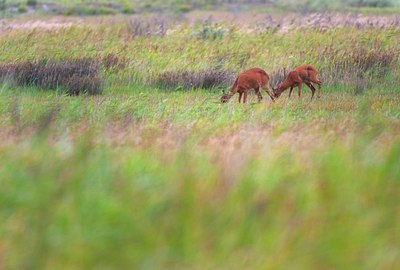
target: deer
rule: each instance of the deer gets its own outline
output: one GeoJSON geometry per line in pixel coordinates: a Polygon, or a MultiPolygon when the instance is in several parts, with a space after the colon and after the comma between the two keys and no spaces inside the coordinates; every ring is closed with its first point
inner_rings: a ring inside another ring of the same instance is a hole
{"type": "Polygon", "coordinates": [[[269,85],[269,75],[261,68],[256,67],[251,69],[244,71],[238,75],[231,89],[230,93],[225,94],[223,90],[223,95],[221,98],[221,102],[224,103],[228,102],[236,93],[239,93],[238,101],[240,104],[243,96],[243,103],[246,104],[247,102],[248,92],[252,89],[254,89],[258,98],[258,102],[262,101],[263,97],[260,91],[260,87],[264,89],[273,102],[274,98],[270,90],[269,85]]]}
{"type": "Polygon", "coordinates": [[[321,87],[322,83],[317,77],[317,70],[313,67],[309,65],[301,66],[289,72],[286,78],[283,82],[277,84],[273,89],[274,98],[278,98],[282,93],[284,91],[290,87],[289,98],[290,98],[294,87],[298,86],[298,95],[301,99],[302,91],[302,87],[303,83],[309,87],[312,92],[311,98],[313,100],[316,89],[312,83],[318,84],[318,92],[317,97],[320,98],[321,96],[321,87]]]}

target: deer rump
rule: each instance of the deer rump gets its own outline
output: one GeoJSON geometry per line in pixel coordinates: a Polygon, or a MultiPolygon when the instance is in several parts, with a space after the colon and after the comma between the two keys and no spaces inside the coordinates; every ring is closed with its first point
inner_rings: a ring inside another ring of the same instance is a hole
{"type": "Polygon", "coordinates": [[[313,78],[317,75],[317,71],[314,67],[310,66],[304,66],[299,68],[298,69],[294,71],[297,72],[301,79],[305,82],[311,82],[312,78],[313,78]]]}

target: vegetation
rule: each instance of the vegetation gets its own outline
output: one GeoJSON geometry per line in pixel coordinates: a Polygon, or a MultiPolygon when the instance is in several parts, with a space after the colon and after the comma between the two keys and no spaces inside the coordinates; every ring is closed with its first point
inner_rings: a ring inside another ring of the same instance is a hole
{"type": "MultiPolygon", "coordinates": [[[[17,64],[32,61],[62,60],[89,58],[97,59],[103,66],[101,72],[110,86],[105,91],[114,92],[115,86],[134,85],[139,86],[157,83],[160,76],[188,73],[185,80],[192,74],[196,77],[203,72],[215,72],[221,74],[236,74],[246,68],[260,66],[272,75],[272,86],[282,79],[285,70],[307,63],[312,63],[317,69],[325,85],[346,85],[351,92],[361,84],[367,88],[378,84],[393,87],[399,82],[399,27],[391,24],[378,26],[386,30],[365,27],[359,23],[357,27],[326,28],[318,23],[297,27],[289,25],[278,28],[259,25],[255,28],[233,26],[221,23],[200,23],[194,26],[178,24],[173,20],[166,19],[157,19],[157,27],[150,27],[145,23],[129,23],[125,21],[113,23],[111,19],[98,25],[75,26],[45,31],[23,30],[4,31],[0,37],[0,62],[17,64]],[[197,35],[204,32],[224,32],[216,40],[213,35],[197,35]],[[303,37],[306,30],[307,38],[303,37]]],[[[227,87],[232,82],[227,79],[220,82],[222,87],[227,87]]],[[[181,85],[177,79],[175,84],[167,83],[174,88],[181,85]]],[[[367,20],[364,25],[370,26],[367,20]]],[[[200,82],[195,85],[202,87],[200,82]]]]}
{"type": "Polygon", "coordinates": [[[37,4],[37,0],[27,0],[26,3],[27,5],[32,6],[36,6],[37,4]]]}
{"type": "Polygon", "coordinates": [[[190,1],[184,0],[157,0],[153,1],[147,0],[115,0],[109,1],[105,0],[99,1],[75,0],[50,0],[46,1],[28,0],[3,0],[4,4],[10,7],[17,4],[25,4],[45,13],[71,15],[107,15],[119,13],[129,14],[133,13],[166,11],[180,14],[200,9],[205,10],[217,10],[246,11],[258,11],[262,10],[271,12],[272,9],[276,12],[291,11],[304,13],[329,10],[332,11],[340,11],[384,13],[400,13],[400,0],[341,0],[337,1],[321,0],[262,0],[258,1],[248,0],[194,0],[190,1]]]}
{"type": "Polygon", "coordinates": [[[56,90],[60,89],[71,95],[77,95],[82,93],[95,94],[99,94],[101,91],[101,80],[99,76],[98,64],[93,60],[89,59],[80,59],[82,60],[68,61],[48,61],[44,60],[33,62],[27,62],[16,64],[8,64],[0,65],[0,79],[6,82],[15,85],[24,87],[29,86],[35,86],[39,88],[56,90]]]}
{"type": "Polygon", "coordinates": [[[190,25],[165,18],[163,35],[158,24],[154,28],[145,23],[106,19],[100,24],[90,23],[48,30],[17,28],[0,32],[0,76],[3,82],[0,87],[0,244],[0,269],[362,269],[398,269],[400,265],[400,239],[397,231],[400,220],[400,121],[399,70],[400,28],[389,23],[378,29],[370,24],[327,28],[318,23],[300,27],[235,25],[211,22],[190,25]],[[306,88],[302,99],[288,99],[286,92],[273,104],[268,98],[258,105],[253,94],[249,105],[237,105],[233,99],[228,104],[220,105],[221,90],[229,88],[236,74],[246,68],[260,66],[272,76],[272,87],[291,68],[304,63],[313,64],[319,71],[323,86],[321,99],[310,101],[310,93],[306,88]],[[84,59],[96,67],[95,77],[102,81],[102,95],[64,95],[57,83],[65,80],[80,81],[79,72],[84,59]],[[210,31],[223,31],[218,37],[203,35],[205,26],[210,31]],[[50,85],[40,83],[41,74],[49,76],[50,85]],[[20,80],[18,74],[29,74],[20,80]],[[25,66],[25,72],[15,72],[25,66]]]}
{"type": "Polygon", "coordinates": [[[27,6],[26,5],[21,3],[22,4],[19,4],[18,8],[18,12],[22,13],[27,12],[27,6]]]}

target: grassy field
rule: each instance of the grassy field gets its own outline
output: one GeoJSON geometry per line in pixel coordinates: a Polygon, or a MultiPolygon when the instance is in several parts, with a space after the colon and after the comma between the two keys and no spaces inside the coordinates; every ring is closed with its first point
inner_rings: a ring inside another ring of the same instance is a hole
{"type": "Polygon", "coordinates": [[[398,269],[400,265],[400,182],[400,122],[399,67],[400,29],[389,25],[379,29],[368,27],[326,28],[318,24],[286,29],[257,24],[201,23],[187,24],[164,18],[162,23],[146,17],[144,21],[127,23],[126,18],[101,18],[100,22],[76,23],[64,28],[21,28],[0,32],[0,67],[32,61],[46,62],[91,58],[98,69],[102,84],[102,94],[71,96],[63,94],[63,89],[41,89],[42,84],[3,77],[0,91],[0,269],[398,269]],[[221,90],[230,88],[232,76],[218,81],[219,74],[236,74],[244,69],[259,65],[272,75],[272,86],[283,77],[286,70],[304,63],[315,65],[323,82],[322,98],[311,101],[309,89],[303,89],[303,99],[287,98],[287,91],[274,104],[264,95],[263,103],[257,103],[253,94],[248,105],[236,104],[235,96],[228,104],[220,104],[221,90]],[[205,73],[218,84],[202,88],[205,73]]]}
{"type": "Polygon", "coordinates": [[[253,12],[284,13],[288,11],[304,13],[313,12],[335,11],[371,14],[400,14],[400,0],[342,0],[338,1],[320,0],[261,0],[257,1],[251,0],[154,0],[94,0],[49,0],[45,1],[37,0],[3,0],[0,4],[0,10],[6,10],[0,16],[14,16],[20,14],[30,14],[35,13],[45,15],[53,14],[66,15],[103,15],[126,14],[138,14],[148,12],[182,14],[196,10],[213,10],[237,12],[249,11],[253,12]]]}

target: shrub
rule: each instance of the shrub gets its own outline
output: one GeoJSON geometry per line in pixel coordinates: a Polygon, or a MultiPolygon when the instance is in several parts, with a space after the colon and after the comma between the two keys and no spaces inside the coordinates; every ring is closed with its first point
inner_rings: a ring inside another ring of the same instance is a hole
{"type": "Polygon", "coordinates": [[[26,4],[29,6],[35,7],[37,4],[37,0],[27,0],[26,4]]]}
{"type": "Polygon", "coordinates": [[[225,30],[215,24],[211,24],[211,20],[205,20],[199,29],[193,32],[192,35],[194,38],[206,40],[209,39],[214,40],[223,38],[225,30]]]}
{"type": "Polygon", "coordinates": [[[117,11],[112,8],[104,6],[102,6],[97,9],[95,9],[95,15],[112,15],[117,14],[117,11]]]}
{"type": "Polygon", "coordinates": [[[211,88],[223,85],[228,85],[234,82],[235,75],[229,71],[219,70],[208,70],[203,72],[185,71],[169,71],[159,74],[156,78],[152,79],[151,83],[161,87],[176,88],[188,89],[197,88],[211,88]]]}
{"type": "Polygon", "coordinates": [[[26,5],[22,3],[18,5],[18,11],[19,13],[23,13],[27,12],[28,9],[26,5]]]}
{"type": "Polygon", "coordinates": [[[102,82],[99,75],[98,64],[91,59],[78,59],[80,60],[56,61],[46,61],[46,60],[31,62],[27,62],[15,64],[6,64],[0,65],[0,79],[3,81],[8,81],[22,87],[29,86],[33,86],[44,89],[62,89],[67,93],[71,95],[77,95],[82,93],[93,94],[100,94],[102,82]]]}
{"type": "Polygon", "coordinates": [[[72,15],[79,15],[83,16],[96,15],[112,15],[117,13],[117,10],[116,10],[111,7],[110,7],[103,5],[79,5],[77,6],[71,6],[66,8],[62,10],[62,14],[67,16],[72,15]]]}
{"type": "Polygon", "coordinates": [[[179,13],[185,13],[191,11],[192,7],[190,4],[180,3],[182,4],[178,4],[175,9],[176,12],[179,13]]]}
{"type": "Polygon", "coordinates": [[[73,7],[66,7],[66,8],[61,10],[60,13],[63,15],[67,16],[71,16],[71,15],[75,14],[75,8],[73,7]]]}
{"type": "Polygon", "coordinates": [[[351,0],[350,3],[350,5],[360,7],[386,7],[393,6],[393,2],[390,0],[351,0]]]}
{"type": "Polygon", "coordinates": [[[122,8],[122,12],[125,14],[133,14],[135,11],[133,7],[127,4],[125,4],[122,8]]]}

